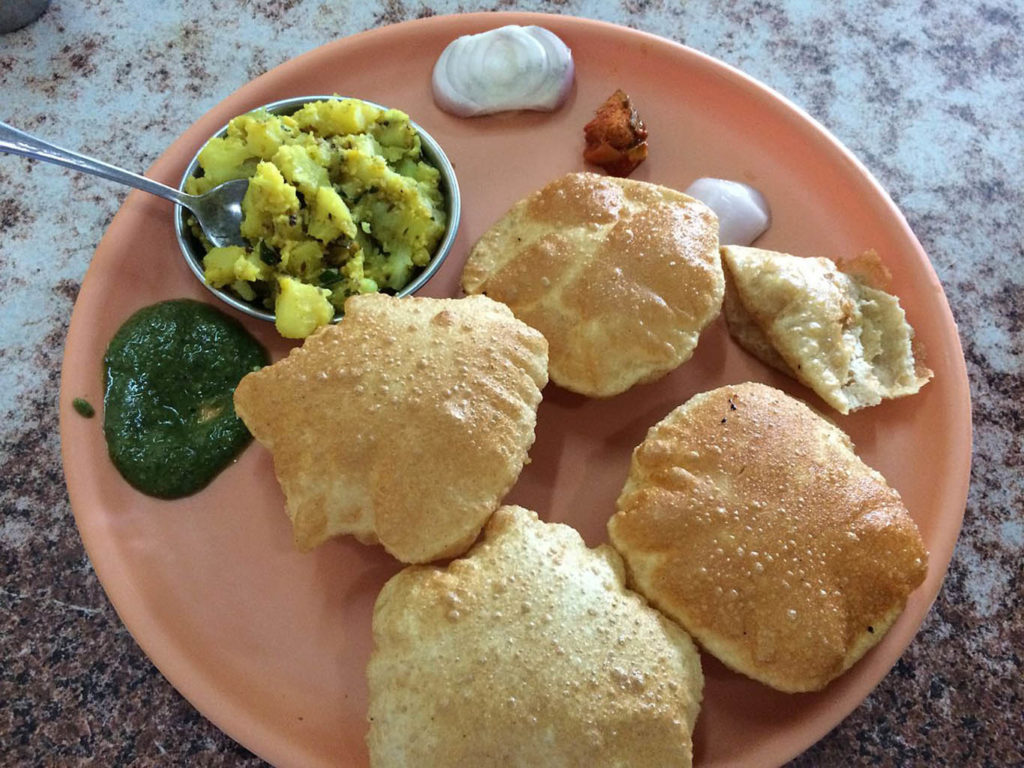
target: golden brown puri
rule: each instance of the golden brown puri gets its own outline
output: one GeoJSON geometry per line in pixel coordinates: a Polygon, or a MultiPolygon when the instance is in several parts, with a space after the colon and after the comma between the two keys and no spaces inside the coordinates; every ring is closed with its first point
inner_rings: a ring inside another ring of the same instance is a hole
{"type": "Polygon", "coordinates": [[[507,307],[484,297],[460,299],[394,298],[373,293],[348,299],[342,323],[322,328],[280,362],[244,377],[235,393],[235,409],[257,439],[273,453],[275,472],[283,490],[297,546],[305,551],[338,534],[353,534],[366,543],[381,542],[392,555],[405,562],[423,562],[459,554],[467,549],[518,477],[534,439],[536,413],[546,381],[547,344],[540,334],[515,318],[507,307]]]}
{"type": "Polygon", "coordinates": [[[634,452],[629,476],[608,526],[611,541],[625,559],[632,587],[690,632],[701,645],[733,669],[780,690],[790,692],[818,690],[848,668],[881,639],[925,577],[927,555],[919,532],[896,491],[856,456],[848,436],[798,400],[765,385],[746,382],[697,395],[655,425],[634,452]]]}
{"type": "Polygon", "coordinates": [[[702,694],[703,680],[698,653],[689,636],[625,587],[622,560],[608,544],[589,550],[577,532],[566,525],[542,523],[533,512],[517,507],[501,507],[488,522],[482,542],[446,567],[416,566],[407,568],[388,581],[379,596],[373,614],[374,649],[368,668],[370,725],[367,740],[374,768],[442,768],[624,766],[635,768],[691,765],[691,737],[702,694]]]}
{"type": "Polygon", "coordinates": [[[471,251],[462,276],[463,289],[470,294],[483,293],[510,306],[517,317],[543,333],[550,345],[550,376],[557,385],[596,398],[615,395],[638,383],[656,380],[690,358],[703,328],[720,312],[725,283],[718,253],[718,220],[706,205],[680,192],[654,184],[587,173],[573,173],[561,177],[521,201],[483,235],[471,251]]]}
{"type": "Polygon", "coordinates": [[[730,331],[739,344],[766,363],[801,381],[842,414],[879,403],[883,399],[915,394],[933,375],[915,358],[913,334],[897,298],[880,289],[879,281],[887,282],[888,275],[873,251],[851,262],[848,275],[826,258],[805,258],[750,247],[726,246],[720,248],[727,278],[724,312],[730,331]]]}

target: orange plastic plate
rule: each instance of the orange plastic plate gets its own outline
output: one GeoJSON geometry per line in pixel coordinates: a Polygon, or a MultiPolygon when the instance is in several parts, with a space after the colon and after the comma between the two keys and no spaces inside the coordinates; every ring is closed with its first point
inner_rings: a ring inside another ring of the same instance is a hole
{"type": "MultiPolygon", "coordinates": [[[[234,115],[278,98],[327,92],[359,97],[404,109],[445,147],[457,171],[463,195],[463,225],[451,256],[421,295],[454,296],[467,249],[513,202],[564,172],[582,170],[582,128],[602,101],[620,86],[629,93],[650,130],[650,157],[632,177],[683,189],[699,175],[748,181],[766,194],[774,224],[758,245],[802,255],[848,256],[874,247],[886,264],[936,377],[920,394],[845,417],[829,413],[852,436],[862,457],[901,492],[931,552],[928,577],[888,636],[854,668],[819,694],[784,695],[735,674],[705,656],[706,693],[694,740],[698,765],[769,765],[783,762],[810,746],[864,700],[911,640],[942,583],[965,508],[970,453],[970,409],[965,367],[952,315],[927,257],[894,204],[860,163],[812,119],[777,94],[729,66],[667,40],[601,22],[526,14],[474,14],[418,20],[341,39],[284,64],[232,94],[185,132],[154,165],[149,175],[173,185],[203,140],[234,115]],[[435,59],[454,37],[508,23],[543,24],[564,39],[576,57],[576,83],[567,104],[555,113],[513,113],[466,120],[442,113],[431,100],[430,75],[435,59]]],[[[164,299],[186,297],[215,301],[187,269],[174,241],[171,210],[163,200],[131,193],[99,246],[74,309],[62,373],[61,433],[68,490],[84,544],[113,605],[140,645],[171,683],[217,726],[268,761],[283,766],[366,765],[366,665],[371,648],[370,621],[375,595],[399,566],[378,548],[338,539],[307,555],[295,552],[269,453],[254,444],[205,491],[173,503],[145,497],[126,485],[107,459],[100,419],[85,420],[71,409],[74,396],[102,402],[102,353],[115,330],[136,308],[164,299]]],[[[694,393],[743,380],[762,380],[826,409],[809,391],[758,363],[733,343],[719,319],[704,333],[694,358],[666,378],[605,401],[589,400],[551,386],[546,389],[531,463],[508,499],[578,528],[592,546],[606,540],[605,525],[627,472],[631,450],[655,422],[694,393]]],[[[244,320],[278,357],[289,348],[267,323],[244,320]]]]}

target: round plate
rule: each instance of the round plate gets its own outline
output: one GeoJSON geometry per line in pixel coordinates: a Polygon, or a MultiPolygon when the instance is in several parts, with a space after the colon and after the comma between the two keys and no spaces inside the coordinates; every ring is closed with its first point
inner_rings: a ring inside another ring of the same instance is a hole
{"type": "MultiPolygon", "coordinates": [[[[565,172],[582,170],[582,127],[616,87],[628,91],[650,131],[650,155],[632,177],[683,189],[699,175],[747,181],[763,191],[773,210],[773,226],[758,245],[797,254],[846,257],[874,247],[893,273],[894,284],[936,375],[920,394],[843,417],[829,411],[806,389],[759,364],[731,341],[720,318],[704,334],[694,357],[673,374],[609,400],[590,400],[549,385],[544,394],[531,462],[508,499],[578,528],[591,546],[606,540],[605,526],[628,469],[630,453],[649,427],[696,392],[750,379],[775,385],[827,412],[852,436],[862,457],[901,492],[931,552],[927,579],[882,643],[822,693],[785,695],[728,671],[705,655],[706,692],[695,736],[696,762],[703,765],[779,764],[810,746],[857,706],[892,666],[915,633],[940,586],[960,527],[966,496],[970,451],[969,399],[965,367],[954,321],[929,261],[893,203],[859,162],[807,115],[747,76],[698,52],[650,35],[599,22],[528,14],[471,14],[423,19],[344,38],[295,59],[241,88],[187,130],[150,170],[150,176],[173,185],[202,141],[236,113],[287,96],[336,91],[404,109],[442,144],[453,162],[463,191],[463,225],[451,255],[421,295],[455,296],[466,253],[478,237],[516,200],[565,172]],[[466,120],[442,113],[431,100],[430,75],[433,62],[452,38],[508,23],[542,24],[563,38],[575,54],[577,79],[567,104],[554,113],[513,113],[466,120]]],[[[172,502],[148,498],[129,487],[108,462],[99,419],[82,419],[70,407],[74,396],[101,403],[103,350],[119,325],[138,307],[175,296],[212,300],[185,265],[174,241],[171,210],[163,200],[132,192],[94,255],[74,311],[66,347],[61,394],[61,434],[68,489],[81,536],[100,580],[128,629],[160,670],[201,712],[243,745],[279,766],[366,765],[366,665],[371,648],[369,623],[376,594],[399,565],[380,550],[342,537],[309,554],[296,553],[268,452],[254,444],[202,493],[172,502]]],[[[277,357],[289,349],[268,323],[241,317],[277,357]]]]}

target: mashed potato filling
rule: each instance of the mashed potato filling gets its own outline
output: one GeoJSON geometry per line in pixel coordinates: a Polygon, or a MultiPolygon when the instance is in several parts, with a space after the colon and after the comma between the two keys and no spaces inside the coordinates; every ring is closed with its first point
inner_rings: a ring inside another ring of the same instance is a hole
{"type": "Polygon", "coordinates": [[[194,221],[191,229],[207,248],[203,263],[206,282],[217,288],[227,287],[242,298],[274,311],[279,332],[288,338],[302,338],[333,319],[349,296],[363,293],[400,291],[430,260],[447,224],[439,170],[423,159],[420,140],[407,115],[399,110],[382,109],[356,99],[336,99],[309,103],[288,117],[256,111],[232,119],[224,136],[210,140],[199,154],[199,171],[186,182],[185,191],[197,195],[233,178],[251,179],[243,204],[242,234],[247,247],[212,248],[194,221]]]}

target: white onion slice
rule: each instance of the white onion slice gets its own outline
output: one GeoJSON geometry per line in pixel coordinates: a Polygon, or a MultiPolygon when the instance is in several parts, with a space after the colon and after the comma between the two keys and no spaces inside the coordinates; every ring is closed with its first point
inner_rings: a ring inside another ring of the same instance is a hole
{"type": "Polygon", "coordinates": [[[757,189],[742,183],[728,180],[704,177],[696,180],[686,189],[685,193],[705,203],[715,212],[719,219],[719,242],[723,244],[748,246],[770,227],[771,218],[770,209],[764,197],[757,189]]]}
{"type": "Polygon", "coordinates": [[[468,117],[518,109],[552,111],[565,102],[573,81],[574,67],[571,51],[562,40],[549,30],[536,26],[508,25],[479,34],[461,36],[447,46],[434,66],[432,80],[434,98],[440,108],[457,116],[468,117]]]}

